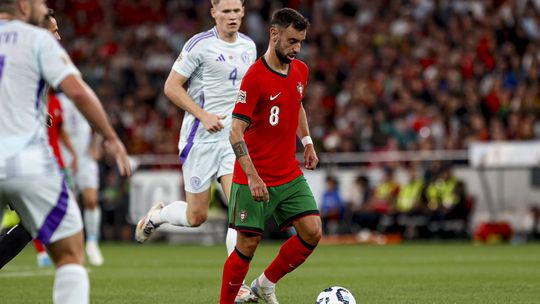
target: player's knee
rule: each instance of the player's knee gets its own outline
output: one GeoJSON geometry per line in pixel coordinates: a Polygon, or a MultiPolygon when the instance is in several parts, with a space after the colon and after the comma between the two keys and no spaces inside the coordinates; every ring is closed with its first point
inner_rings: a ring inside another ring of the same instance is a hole
{"type": "Polygon", "coordinates": [[[245,255],[249,256],[253,256],[256,249],[261,240],[261,236],[251,236],[253,237],[240,238],[238,239],[236,247],[242,253],[245,255]]]}
{"type": "Polygon", "coordinates": [[[189,219],[189,221],[192,227],[197,227],[203,224],[206,220],[208,216],[207,212],[200,211],[202,212],[194,212],[189,219]]]}

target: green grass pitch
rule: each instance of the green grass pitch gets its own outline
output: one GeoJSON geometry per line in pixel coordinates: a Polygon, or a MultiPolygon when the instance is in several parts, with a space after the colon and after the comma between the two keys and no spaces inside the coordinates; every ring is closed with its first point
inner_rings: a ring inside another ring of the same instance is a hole
{"type": "MultiPolygon", "coordinates": [[[[350,245],[336,246],[320,246],[305,264],[279,282],[276,295],[282,304],[315,303],[315,298],[322,289],[335,285],[344,286],[352,292],[358,303],[418,304],[461,303],[540,303],[540,244],[514,246],[504,245],[475,246],[470,244],[432,244],[421,243],[387,246],[350,245]]],[[[105,258],[105,265],[101,267],[90,267],[91,303],[218,303],[222,267],[225,257],[225,246],[210,247],[157,244],[136,245],[104,244],[102,248],[105,258]]],[[[50,269],[39,269],[35,264],[35,256],[33,246],[28,246],[20,255],[0,272],[0,303],[50,303],[54,271],[50,269]]],[[[261,272],[279,250],[279,243],[265,242],[259,249],[252,263],[247,279],[248,284],[261,272]]]]}

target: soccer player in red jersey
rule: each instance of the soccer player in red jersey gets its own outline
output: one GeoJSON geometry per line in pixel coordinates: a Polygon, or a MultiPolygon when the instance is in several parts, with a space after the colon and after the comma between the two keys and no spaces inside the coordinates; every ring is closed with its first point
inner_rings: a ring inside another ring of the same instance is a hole
{"type": "Polygon", "coordinates": [[[274,12],[271,23],[269,47],[265,55],[252,65],[243,79],[234,110],[230,139],[237,158],[234,169],[229,212],[229,226],[239,231],[235,251],[229,256],[224,266],[220,299],[220,304],[231,304],[248,271],[249,264],[260,241],[266,220],[272,215],[280,227],[294,226],[297,233],[283,244],[276,258],[251,285],[252,291],[267,303],[278,303],[275,293],[275,285],[281,278],[301,265],[313,251],[321,237],[321,221],[315,200],[296,159],[296,135],[301,138],[305,149],[304,154],[305,168],[311,170],[316,168],[318,161],[310,136],[306,114],[302,104],[308,77],[308,66],[295,58],[306,36],[308,21],[298,12],[287,7],[274,12]]]}

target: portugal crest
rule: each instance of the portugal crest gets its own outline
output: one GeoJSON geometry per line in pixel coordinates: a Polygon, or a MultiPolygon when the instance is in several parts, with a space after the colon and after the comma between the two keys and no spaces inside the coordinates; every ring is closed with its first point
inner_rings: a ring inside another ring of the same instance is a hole
{"type": "Polygon", "coordinates": [[[245,219],[246,221],[248,215],[247,211],[243,210],[241,210],[240,215],[239,214],[241,222],[245,222],[245,219]]]}
{"type": "Polygon", "coordinates": [[[304,88],[303,84],[300,82],[298,82],[297,87],[297,89],[301,97],[303,96],[304,88]]]}

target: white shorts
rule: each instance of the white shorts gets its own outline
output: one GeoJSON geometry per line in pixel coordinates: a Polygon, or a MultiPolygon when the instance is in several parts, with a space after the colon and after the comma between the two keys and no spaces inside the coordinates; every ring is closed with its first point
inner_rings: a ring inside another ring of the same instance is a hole
{"type": "Polygon", "coordinates": [[[209,143],[180,143],[180,158],[182,163],[185,191],[192,193],[200,193],[205,191],[210,188],[212,180],[233,173],[235,159],[235,155],[228,140],[209,143]]]}
{"type": "Polygon", "coordinates": [[[94,189],[99,189],[99,170],[97,162],[93,159],[89,157],[82,157],[78,162],[78,166],[77,171],[74,177],[73,177],[76,189],[79,191],[82,191],[89,188],[94,189]]]}
{"type": "Polygon", "coordinates": [[[15,209],[19,216],[22,224],[31,235],[46,244],[50,244],[73,235],[82,230],[83,226],[79,208],[62,175],[57,165],[51,168],[49,164],[56,164],[53,154],[45,151],[43,145],[36,144],[11,159],[7,167],[12,167],[11,164],[16,164],[13,168],[7,170],[10,174],[4,178],[0,178],[0,207],[3,208],[8,203],[15,209]]]}

